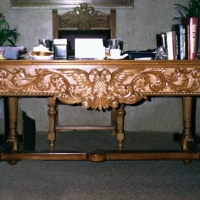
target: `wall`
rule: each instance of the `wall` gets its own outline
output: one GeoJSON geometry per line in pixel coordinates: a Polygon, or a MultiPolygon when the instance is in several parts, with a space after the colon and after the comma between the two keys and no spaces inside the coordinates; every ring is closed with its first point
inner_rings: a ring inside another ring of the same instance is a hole
{"type": "MultiPolygon", "coordinates": [[[[182,4],[188,0],[135,0],[134,9],[117,9],[117,37],[122,39],[124,42],[124,50],[142,50],[155,47],[156,41],[155,37],[156,33],[169,30],[173,22],[174,24],[173,17],[175,16],[174,3],[180,3],[182,4]]],[[[182,132],[182,119],[181,98],[151,98],[150,101],[146,101],[138,105],[126,106],[125,129],[127,131],[149,131],[172,132],[182,132]]],[[[10,1],[4,0],[0,0],[0,12],[3,12],[10,23],[10,27],[13,28],[17,27],[21,35],[17,45],[24,45],[31,52],[32,47],[38,45],[38,38],[52,38],[52,26],[51,9],[40,8],[36,9],[11,9],[10,5],[10,1]]],[[[27,115],[35,119],[38,132],[39,131],[48,131],[48,126],[47,103],[46,98],[19,98],[19,112],[20,114],[22,110],[26,111],[27,115]]],[[[91,116],[91,112],[80,107],[64,106],[61,110],[60,120],[67,121],[72,124],[74,120],[78,120],[79,123],[88,124],[88,121],[93,124],[97,123],[108,124],[110,119],[109,113],[105,112],[93,111],[91,116]]],[[[1,98],[0,107],[2,114],[3,112],[3,100],[1,98]]],[[[19,114],[19,131],[21,128],[21,115],[19,114]]],[[[3,124],[1,120],[0,131],[3,131],[3,124]]],[[[109,12],[109,9],[100,9],[104,12],[109,12]]],[[[64,12],[66,10],[60,10],[60,12],[64,12]]],[[[1,119],[3,118],[1,114],[1,119]]]]}

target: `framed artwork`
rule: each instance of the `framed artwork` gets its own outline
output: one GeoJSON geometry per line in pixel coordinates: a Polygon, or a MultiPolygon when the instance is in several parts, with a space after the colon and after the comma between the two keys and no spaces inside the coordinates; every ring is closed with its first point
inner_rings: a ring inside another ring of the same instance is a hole
{"type": "Polygon", "coordinates": [[[100,7],[104,8],[109,7],[129,7],[133,8],[134,0],[11,0],[11,7],[14,8],[19,8],[23,7],[32,8],[44,7],[51,8],[59,8],[74,7],[80,4],[81,3],[87,3],[94,7],[100,7]]]}

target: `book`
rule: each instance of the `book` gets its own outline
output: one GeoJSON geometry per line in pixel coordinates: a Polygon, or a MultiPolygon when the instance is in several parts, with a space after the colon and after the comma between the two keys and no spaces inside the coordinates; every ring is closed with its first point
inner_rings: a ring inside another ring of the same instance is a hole
{"type": "Polygon", "coordinates": [[[167,52],[168,52],[168,60],[175,60],[177,59],[176,52],[176,44],[175,35],[175,31],[171,30],[172,31],[167,31],[166,34],[167,52]]]}
{"type": "Polygon", "coordinates": [[[197,57],[197,42],[198,38],[197,40],[198,24],[198,18],[196,17],[191,17],[189,18],[182,18],[181,23],[182,24],[186,24],[188,26],[187,31],[188,31],[187,34],[187,44],[188,44],[187,48],[188,56],[187,56],[189,60],[195,60],[197,57]]]}
{"type": "Polygon", "coordinates": [[[197,40],[197,53],[199,49],[200,51],[200,15],[198,18],[198,27],[197,40]]]}
{"type": "Polygon", "coordinates": [[[183,60],[187,59],[187,25],[183,24],[173,24],[172,26],[172,30],[176,31],[175,32],[176,43],[176,47],[177,59],[179,60],[183,60]]]}

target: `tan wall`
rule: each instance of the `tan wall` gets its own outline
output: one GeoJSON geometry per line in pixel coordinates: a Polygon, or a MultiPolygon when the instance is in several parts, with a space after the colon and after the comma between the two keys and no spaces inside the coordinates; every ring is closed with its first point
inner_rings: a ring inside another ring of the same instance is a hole
{"type": "MultiPolygon", "coordinates": [[[[122,39],[124,42],[124,50],[142,50],[155,47],[156,41],[155,37],[156,33],[169,30],[173,22],[174,24],[173,17],[175,16],[174,3],[183,3],[188,1],[186,0],[135,0],[134,9],[117,9],[117,37],[122,39]]],[[[182,121],[181,98],[152,98],[151,101],[147,101],[138,106],[126,106],[125,128],[126,132],[132,130],[137,131],[148,131],[182,132],[182,121]]],[[[18,44],[23,45],[30,51],[34,45],[38,45],[38,38],[52,38],[52,28],[51,9],[37,8],[39,9],[11,9],[10,5],[10,1],[4,0],[0,0],[0,12],[3,12],[10,23],[11,28],[17,27],[21,35],[18,44]]],[[[22,110],[26,111],[28,116],[36,119],[37,130],[42,131],[48,131],[47,103],[45,98],[19,98],[19,112],[22,110]]],[[[87,124],[88,121],[93,124],[98,123],[109,123],[109,114],[97,111],[93,112],[85,110],[80,107],[76,107],[64,106],[60,118],[62,121],[67,120],[71,123],[77,118],[79,123],[87,124]]],[[[0,109],[3,110],[3,102],[1,98],[0,105],[0,109]]],[[[0,131],[4,130],[2,120],[1,120],[0,131]]],[[[21,128],[21,119],[19,114],[19,131],[21,128]]],[[[104,12],[109,12],[105,9],[100,9],[104,12]]],[[[2,114],[1,114],[0,119],[3,119],[2,114]]],[[[60,12],[64,12],[63,8],[60,12]]]]}

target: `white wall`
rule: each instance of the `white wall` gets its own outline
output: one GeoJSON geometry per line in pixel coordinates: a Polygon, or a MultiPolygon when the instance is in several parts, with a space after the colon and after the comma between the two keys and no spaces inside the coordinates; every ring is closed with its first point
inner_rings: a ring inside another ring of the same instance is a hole
{"type": "MultiPolygon", "coordinates": [[[[142,50],[155,47],[156,41],[155,35],[160,32],[169,30],[172,24],[175,15],[174,4],[187,2],[187,0],[135,0],[134,9],[117,9],[117,37],[122,39],[124,42],[124,50],[142,50]]],[[[172,132],[182,132],[182,119],[181,98],[152,98],[151,101],[147,101],[140,105],[126,106],[125,129],[127,131],[149,131],[172,132]]],[[[0,0],[0,12],[2,12],[6,15],[6,19],[10,22],[10,27],[13,28],[17,27],[21,35],[18,42],[18,45],[23,45],[30,51],[34,45],[38,45],[38,38],[52,38],[52,22],[51,9],[40,8],[36,9],[11,9],[9,0],[0,0]]],[[[19,111],[23,110],[27,112],[27,115],[35,119],[38,131],[48,131],[48,126],[47,105],[46,98],[19,98],[19,111]]],[[[67,120],[72,124],[76,118],[79,118],[79,123],[88,124],[87,122],[94,123],[101,122],[102,124],[110,122],[110,115],[106,112],[92,111],[92,117],[90,111],[85,110],[80,107],[63,106],[66,109],[62,109],[61,117],[62,121],[67,120]]],[[[1,99],[0,104],[1,113],[3,113],[3,102],[1,99]]],[[[21,119],[19,114],[19,131],[21,127],[21,119]]],[[[1,119],[0,130],[1,132],[3,129],[3,124],[1,119]]],[[[104,12],[110,12],[106,9],[100,10],[104,12]]],[[[60,12],[64,12],[64,10],[60,10],[60,12]]],[[[200,129],[197,125],[198,131],[200,129]]]]}

